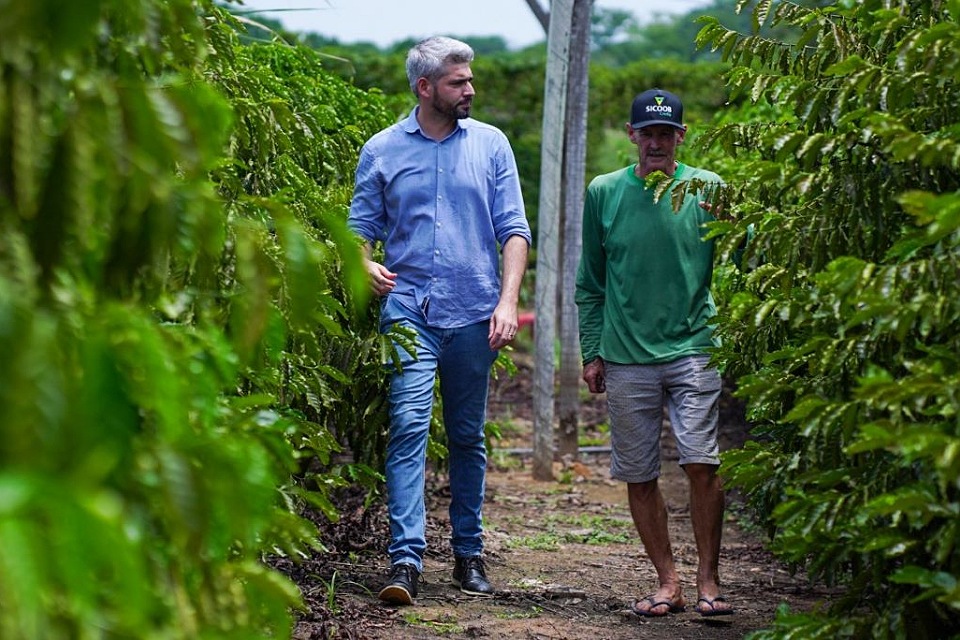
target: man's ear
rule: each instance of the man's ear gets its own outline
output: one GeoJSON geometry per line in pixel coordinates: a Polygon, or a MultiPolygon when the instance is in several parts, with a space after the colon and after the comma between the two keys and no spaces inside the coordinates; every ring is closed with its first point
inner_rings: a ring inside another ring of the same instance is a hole
{"type": "Polygon", "coordinates": [[[425,77],[418,78],[416,84],[419,97],[428,97],[432,91],[432,85],[429,80],[425,77]]]}

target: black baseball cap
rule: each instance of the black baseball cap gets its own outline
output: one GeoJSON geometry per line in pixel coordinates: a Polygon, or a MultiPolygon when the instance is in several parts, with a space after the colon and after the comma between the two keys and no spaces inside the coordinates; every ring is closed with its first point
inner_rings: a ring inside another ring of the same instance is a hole
{"type": "Polygon", "coordinates": [[[637,129],[652,125],[663,124],[670,125],[680,129],[684,129],[683,120],[683,107],[679,98],[672,93],[658,88],[654,88],[638,94],[633,101],[631,111],[631,127],[637,129]]]}

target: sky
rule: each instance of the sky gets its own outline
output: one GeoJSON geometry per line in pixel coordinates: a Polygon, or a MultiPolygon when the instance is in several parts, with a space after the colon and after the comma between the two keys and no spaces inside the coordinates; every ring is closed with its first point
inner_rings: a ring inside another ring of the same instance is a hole
{"type": "MultiPolygon", "coordinates": [[[[510,47],[517,48],[545,40],[545,33],[524,0],[474,0],[465,2],[452,0],[243,0],[241,5],[233,5],[234,11],[271,10],[266,15],[281,22],[288,30],[317,33],[344,43],[372,42],[382,48],[402,40],[436,35],[473,36],[502,36],[510,47]],[[290,9],[281,12],[276,9],[290,9]]],[[[595,0],[594,7],[623,10],[633,13],[642,24],[658,13],[668,15],[686,12],[710,4],[708,0],[595,0]]],[[[549,0],[540,0],[542,5],[547,6],[549,0]]]]}

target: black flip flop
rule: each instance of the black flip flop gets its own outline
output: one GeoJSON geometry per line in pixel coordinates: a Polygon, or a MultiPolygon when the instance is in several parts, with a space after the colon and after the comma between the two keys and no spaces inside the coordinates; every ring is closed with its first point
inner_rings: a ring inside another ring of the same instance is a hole
{"type": "Polygon", "coordinates": [[[707,617],[716,616],[731,615],[735,614],[735,610],[733,608],[725,609],[716,609],[714,603],[719,602],[727,602],[726,597],[719,595],[713,598],[700,597],[695,608],[700,615],[707,617]],[[702,607],[700,603],[704,603],[710,607],[708,608],[702,607]]]}
{"type": "Polygon", "coordinates": [[[686,608],[682,605],[676,605],[673,601],[667,600],[655,600],[654,593],[638,600],[633,604],[632,611],[635,615],[642,617],[662,617],[671,614],[683,612],[686,608]],[[644,611],[637,608],[637,604],[644,601],[650,603],[650,607],[644,611]],[[667,606],[668,610],[663,613],[654,613],[652,610],[660,606],[667,606]]]}

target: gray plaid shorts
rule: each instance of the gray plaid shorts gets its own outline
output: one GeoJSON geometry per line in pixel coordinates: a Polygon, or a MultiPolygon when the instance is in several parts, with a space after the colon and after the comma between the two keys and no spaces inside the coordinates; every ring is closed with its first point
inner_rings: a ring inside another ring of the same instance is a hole
{"type": "Polygon", "coordinates": [[[668,363],[649,365],[624,365],[605,362],[604,369],[609,417],[611,422],[611,478],[631,483],[647,482],[660,476],[660,439],[663,422],[663,408],[666,403],[679,453],[679,465],[695,463],[719,465],[718,425],[721,379],[717,369],[709,365],[709,355],[687,356],[668,363]]]}

